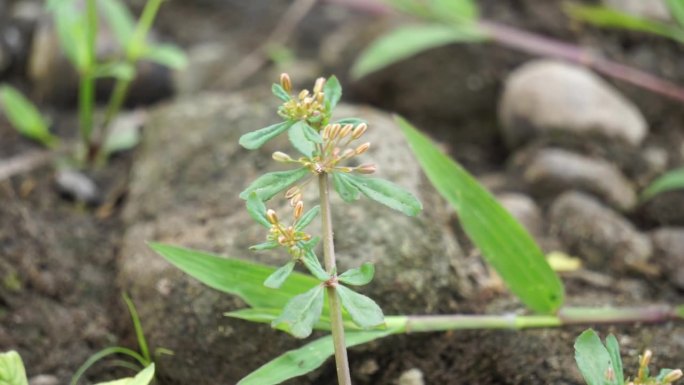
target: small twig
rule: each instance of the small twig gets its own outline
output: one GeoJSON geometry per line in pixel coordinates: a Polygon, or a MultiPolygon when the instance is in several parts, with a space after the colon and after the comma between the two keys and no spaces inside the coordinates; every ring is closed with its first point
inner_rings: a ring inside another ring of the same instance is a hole
{"type": "Polygon", "coordinates": [[[284,44],[291,36],[299,24],[315,5],[316,0],[296,0],[288,9],[275,28],[268,37],[263,44],[250,53],[231,71],[226,75],[225,80],[221,83],[229,87],[237,87],[261,69],[268,60],[268,51],[270,47],[284,44]]]}
{"type": "Polygon", "coordinates": [[[59,154],[57,152],[45,150],[38,150],[23,154],[4,160],[0,160],[0,182],[1,182],[15,175],[25,173],[50,162],[59,154]]]}

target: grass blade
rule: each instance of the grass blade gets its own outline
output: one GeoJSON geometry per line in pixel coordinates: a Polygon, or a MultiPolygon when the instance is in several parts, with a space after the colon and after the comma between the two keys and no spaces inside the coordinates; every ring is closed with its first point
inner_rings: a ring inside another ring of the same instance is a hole
{"type": "Polygon", "coordinates": [[[661,193],[669,191],[684,189],[684,167],[678,169],[672,170],[662,175],[649,185],[641,194],[641,200],[646,201],[661,193]]]}

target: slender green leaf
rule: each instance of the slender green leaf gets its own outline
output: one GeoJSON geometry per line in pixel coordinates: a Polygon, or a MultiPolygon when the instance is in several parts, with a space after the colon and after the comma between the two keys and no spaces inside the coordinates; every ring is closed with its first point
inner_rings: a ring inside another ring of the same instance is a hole
{"type": "Polygon", "coordinates": [[[152,243],[148,245],[155,251],[176,267],[210,287],[228,294],[237,295],[246,302],[249,306],[282,309],[292,296],[318,286],[321,282],[311,277],[294,271],[287,281],[277,290],[266,288],[261,284],[276,270],[274,268],[255,263],[232,258],[223,258],[211,254],[169,245],[152,243]]]}
{"type": "Polygon", "coordinates": [[[272,92],[274,96],[285,102],[291,100],[291,96],[280,84],[274,83],[272,86],[272,92]]]}
{"type": "Polygon", "coordinates": [[[355,323],[359,326],[365,329],[380,326],[384,324],[384,316],[381,309],[373,300],[368,297],[358,293],[342,285],[337,285],[336,290],[341,302],[355,323]]]}
{"type": "Polygon", "coordinates": [[[293,121],[285,121],[242,135],[239,140],[239,144],[247,149],[254,150],[259,148],[264,144],[275,137],[289,129],[294,123],[293,121]]]}
{"type": "Polygon", "coordinates": [[[579,20],[601,27],[622,29],[655,34],[677,40],[682,41],[681,32],[670,25],[660,22],[639,17],[617,10],[603,6],[597,6],[573,4],[569,4],[565,6],[566,12],[574,19],[579,20]]]}
{"type": "Polygon", "coordinates": [[[247,199],[251,193],[256,192],[257,196],[263,201],[269,200],[274,196],[308,174],[310,172],[305,166],[297,169],[285,171],[268,173],[263,175],[256,180],[240,194],[240,198],[247,199]]]}
{"type": "Polygon", "coordinates": [[[615,376],[612,381],[606,379],[606,374],[611,364],[611,358],[606,348],[601,342],[600,338],[592,329],[588,329],[581,334],[577,339],[574,346],[575,350],[575,359],[578,367],[583,377],[588,385],[604,385],[617,384],[615,376]]]}
{"type": "Polygon", "coordinates": [[[615,380],[616,384],[621,385],[625,384],[623,366],[620,352],[620,348],[618,342],[616,338],[612,333],[606,339],[606,347],[611,359],[612,368],[615,376],[615,380]]]}
{"type": "Polygon", "coordinates": [[[181,70],[187,67],[188,63],[188,59],[183,50],[176,46],[171,44],[155,44],[146,47],[143,51],[141,58],[164,66],[176,70],[181,70]]]}
{"type": "MultiPolygon", "coordinates": [[[[289,379],[306,374],[318,368],[330,357],[334,354],[334,350],[331,336],[326,336],[309,343],[297,349],[286,352],[268,363],[259,368],[240,381],[237,385],[272,385],[279,384],[289,379]]],[[[345,335],[345,342],[347,347],[355,346],[388,336],[394,333],[394,329],[386,329],[388,330],[360,332],[350,332],[345,335]]]]}
{"type": "Polygon", "coordinates": [[[563,287],[561,281],[551,268],[539,247],[528,233],[493,196],[459,165],[441,152],[429,139],[420,133],[409,123],[400,117],[396,119],[423,169],[435,188],[456,210],[463,228],[473,242],[481,251],[486,260],[491,264],[506,283],[509,288],[525,304],[536,312],[551,313],[557,310],[563,302],[563,287]]]}
{"type": "Polygon", "coordinates": [[[292,273],[295,266],[295,261],[290,261],[285,265],[278,269],[269,276],[264,282],[263,285],[269,288],[276,289],[280,288],[285,281],[290,275],[292,273]]]}
{"type": "Polygon", "coordinates": [[[36,107],[16,89],[8,85],[4,85],[0,87],[0,104],[13,127],[23,135],[37,141],[48,147],[54,147],[58,142],[58,138],[49,133],[48,124],[36,107]]]}
{"type": "Polygon", "coordinates": [[[11,351],[4,353],[0,353],[0,384],[5,385],[28,385],[25,369],[21,358],[16,351],[11,351]]]}
{"type": "Polygon", "coordinates": [[[351,124],[355,126],[356,126],[363,123],[368,124],[367,120],[359,118],[345,118],[335,121],[334,123],[342,125],[351,124]]]}
{"type": "Polygon", "coordinates": [[[299,219],[294,226],[296,231],[300,231],[304,229],[316,218],[320,211],[320,206],[315,206],[304,214],[299,219]]]}
{"type": "Polygon", "coordinates": [[[246,207],[249,214],[256,222],[262,225],[267,228],[271,228],[272,226],[268,219],[266,215],[267,209],[263,202],[258,196],[256,192],[252,192],[248,197],[246,203],[246,207]]]}
{"type": "Polygon", "coordinates": [[[361,267],[357,268],[353,268],[345,272],[338,277],[339,281],[351,285],[360,286],[365,285],[371,282],[373,278],[374,274],[374,264],[366,262],[361,267]]]}
{"type": "Polygon", "coordinates": [[[321,284],[302,294],[298,295],[291,300],[285,307],[282,314],[272,323],[273,328],[284,323],[288,325],[292,335],[298,338],[306,338],[313,332],[313,326],[319,319],[323,308],[324,300],[324,288],[321,284]]]}
{"type": "Polygon", "coordinates": [[[333,182],[333,186],[335,190],[344,201],[350,203],[358,199],[360,194],[359,190],[350,180],[350,174],[339,172],[332,173],[333,182]]]}
{"type": "Polygon", "coordinates": [[[121,0],[99,0],[98,5],[101,9],[101,14],[105,19],[110,28],[113,32],[116,39],[124,52],[125,52],[128,44],[135,30],[135,20],[126,6],[121,0]]]}
{"type": "Polygon", "coordinates": [[[307,269],[311,272],[312,275],[321,281],[326,281],[330,279],[330,275],[324,269],[315,253],[311,250],[307,250],[304,255],[302,261],[307,269]]]}
{"type": "Polygon", "coordinates": [[[102,64],[96,66],[93,75],[96,78],[114,78],[128,81],[132,80],[135,76],[135,68],[131,64],[123,62],[114,62],[110,63],[102,64]]]}
{"type": "Polygon", "coordinates": [[[155,365],[153,362],[135,376],[132,378],[128,378],[96,384],[97,385],[147,385],[151,383],[154,377],[155,369],[155,365]]]}
{"type": "Polygon", "coordinates": [[[641,194],[641,200],[646,201],[661,193],[677,190],[684,190],[684,167],[678,169],[672,170],[664,174],[651,183],[641,194]]]}
{"type": "Polygon", "coordinates": [[[684,27],[684,0],[666,0],[666,3],[672,16],[678,23],[680,27],[684,27]]]}
{"type": "MultiPolygon", "coordinates": [[[[271,324],[279,317],[283,310],[281,309],[255,308],[247,308],[225,313],[224,316],[243,320],[255,323],[271,324]]],[[[330,331],[330,319],[326,314],[322,313],[320,318],[313,326],[314,330],[330,331]]],[[[345,330],[361,330],[349,320],[345,320],[345,330]]],[[[275,328],[290,334],[292,334],[288,324],[281,324],[275,328]]]]}
{"type": "Polygon", "coordinates": [[[350,174],[346,174],[346,180],[355,187],[362,193],[369,198],[410,216],[416,216],[422,209],[422,204],[412,194],[393,183],[379,178],[372,178],[350,174]]]}
{"type": "Polygon", "coordinates": [[[482,41],[485,37],[482,32],[471,26],[456,27],[437,24],[425,24],[400,27],[374,41],[369,47],[364,50],[356,61],[351,71],[352,76],[357,79],[395,63],[408,58],[426,50],[453,43],[482,41]]]}
{"type": "Polygon", "coordinates": [[[91,355],[77,370],[70,381],[70,385],[76,385],[85,372],[93,365],[108,356],[118,354],[132,358],[143,367],[150,364],[147,360],[138,353],[130,349],[122,347],[108,347],[97,352],[91,355]]]}
{"type": "Polygon", "coordinates": [[[260,251],[273,249],[279,247],[279,244],[275,241],[268,241],[256,245],[250,246],[249,250],[254,251],[260,251]]]}
{"type": "Polygon", "coordinates": [[[52,8],[57,32],[61,47],[64,51],[67,57],[79,72],[85,73],[91,64],[88,53],[86,26],[87,22],[85,16],[82,12],[77,11],[73,1],[63,1],[61,2],[55,2],[52,8]]]}
{"type": "Polygon", "coordinates": [[[152,362],[148,346],[137,310],[133,302],[127,293],[123,292],[122,296],[126,304],[133,323],[136,336],[141,354],[146,361],[146,362],[150,363],[152,362]]]}
{"type": "Polygon", "coordinates": [[[452,22],[457,22],[459,23],[475,21],[478,17],[479,12],[477,6],[473,0],[431,0],[430,5],[430,11],[437,19],[452,22]]]}
{"type": "Polygon", "coordinates": [[[316,143],[312,141],[306,131],[308,129],[312,130],[305,121],[298,121],[289,129],[288,134],[290,141],[295,148],[302,154],[308,158],[312,158],[316,150],[316,143]]]}
{"type": "Polygon", "coordinates": [[[334,76],[329,77],[325,83],[323,91],[324,93],[328,111],[330,111],[337,105],[341,98],[342,94],[342,88],[340,84],[338,79],[334,76]]]}

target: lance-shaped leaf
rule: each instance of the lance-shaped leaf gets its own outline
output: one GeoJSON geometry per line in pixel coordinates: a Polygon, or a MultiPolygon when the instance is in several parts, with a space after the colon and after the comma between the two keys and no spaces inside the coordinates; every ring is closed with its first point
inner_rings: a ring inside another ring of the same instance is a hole
{"type": "Polygon", "coordinates": [[[285,102],[291,100],[291,95],[279,84],[274,83],[272,86],[272,92],[274,96],[285,102]]]}
{"type": "Polygon", "coordinates": [[[381,309],[373,300],[368,297],[358,293],[342,285],[337,285],[335,290],[345,308],[355,323],[364,329],[376,327],[384,324],[384,316],[381,309]]]}
{"type": "Polygon", "coordinates": [[[111,62],[113,63],[98,64],[95,68],[92,75],[96,78],[114,78],[129,81],[133,79],[135,75],[135,68],[131,64],[123,62],[111,62]]]}
{"type": "Polygon", "coordinates": [[[351,124],[355,126],[356,126],[363,123],[367,124],[369,123],[365,120],[360,118],[345,118],[335,121],[334,123],[342,125],[351,124]]]}
{"type": "Polygon", "coordinates": [[[607,385],[618,384],[614,375],[612,379],[607,378],[606,375],[608,368],[612,368],[610,355],[598,336],[593,330],[589,329],[581,334],[577,339],[574,346],[575,350],[575,359],[578,367],[583,377],[588,385],[607,385]]]}
{"type": "Polygon", "coordinates": [[[293,121],[285,121],[242,135],[239,140],[239,144],[247,149],[254,150],[259,148],[264,144],[275,137],[289,129],[294,123],[293,121]]]}
{"type": "Polygon", "coordinates": [[[296,223],[294,227],[296,231],[300,231],[307,227],[316,217],[320,211],[320,206],[315,206],[304,214],[302,216],[296,223]]]}
{"type": "Polygon", "coordinates": [[[249,249],[252,251],[260,251],[273,249],[279,247],[279,243],[275,241],[269,241],[265,242],[250,246],[249,249]]]}
{"type": "Polygon", "coordinates": [[[612,367],[616,382],[618,385],[622,385],[625,383],[624,378],[624,374],[622,361],[620,353],[620,348],[618,342],[616,338],[612,333],[605,340],[607,350],[608,350],[611,360],[612,367]]]}
{"type": "Polygon", "coordinates": [[[641,200],[644,201],[648,200],[661,193],[676,190],[684,190],[684,167],[678,169],[672,170],[659,177],[648,186],[641,194],[641,200]]]}
{"type": "Polygon", "coordinates": [[[295,265],[295,261],[290,261],[285,265],[278,269],[269,276],[264,282],[264,286],[274,289],[278,289],[282,285],[292,272],[295,265]]]}
{"type": "Polygon", "coordinates": [[[34,104],[24,97],[22,93],[16,89],[7,85],[0,86],[0,104],[13,127],[23,135],[40,142],[47,147],[52,147],[58,142],[58,138],[49,133],[48,124],[34,104]]]}
{"type": "Polygon", "coordinates": [[[680,27],[684,27],[684,1],[680,0],[666,0],[667,5],[673,18],[676,19],[680,27]]]}
{"type": "Polygon", "coordinates": [[[422,210],[422,204],[412,194],[393,183],[382,179],[365,177],[351,174],[346,174],[346,180],[367,197],[412,217],[416,215],[422,210]]]}
{"type": "Polygon", "coordinates": [[[265,205],[261,199],[260,200],[256,192],[249,193],[246,203],[246,207],[249,214],[256,222],[262,225],[267,228],[271,228],[271,224],[267,218],[266,214],[267,210],[265,205]]]}
{"type": "Polygon", "coordinates": [[[113,32],[115,37],[121,48],[125,51],[134,33],[135,27],[135,20],[126,6],[121,0],[98,0],[98,5],[101,9],[101,14],[106,20],[109,27],[113,32]]]}
{"type": "Polygon", "coordinates": [[[536,312],[551,313],[557,310],[563,302],[563,284],[549,265],[539,247],[522,225],[517,222],[505,208],[463,168],[441,152],[428,138],[420,133],[409,123],[401,118],[397,118],[400,127],[403,131],[417,159],[434,187],[452,206],[458,214],[462,227],[487,260],[504,280],[508,287],[522,302],[536,312]]]}
{"type": "Polygon", "coordinates": [[[325,81],[324,89],[324,93],[328,111],[332,110],[336,106],[340,100],[342,95],[342,89],[338,79],[333,75],[325,81]]]}
{"type": "Polygon", "coordinates": [[[313,157],[316,150],[316,143],[322,143],[322,139],[319,134],[304,121],[298,121],[288,130],[288,135],[291,143],[300,153],[309,158],[313,157]]]}
{"type": "Polygon", "coordinates": [[[170,44],[157,44],[146,47],[142,54],[141,58],[148,60],[172,69],[179,70],[184,69],[188,64],[188,59],[184,52],[177,46],[170,44]]]}
{"type": "Polygon", "coordinates": [[[313,326],[319,319],[323,308],[324,300],[324,289],[322,285],[318,285],[308,291],[293,298],[288,303],[283,310],[283,312],[277,319],[273,321],[272,326],[275,327],[283,323],[288,324],[291,334],[298,338],[305,338],[309,336],[313,330],[313,326]]]}
{"type": "Polygon", "coordinates": [[[350,180],[351,176],[349,174],[340,172],[333,172],[332,175],[333,182],[333,186],[335,190],[342,199],[346,202],[350,203],[358,199],[360,194],[359,190],[350,180]]]}
{"type": "Polygon", "coordinates": [[[0,353],[0,384],[7,385],[28,385],[28,381],[26,375],[24,366],[21,358],[16,351],[11,351],[4,353],[0,353]]]}
{"type": "Polygon", "coordinates": [[[256,193],[259,199],[266,201],[270,199],[281,191],[287,188],[309,173],[308,169],[304,167],[292,170],[268,173],[263,175],[256,180],[240,194],[240,198],[247,199],[251,193],[256,193]]]}
{"type": "Polygon", "coordinates": [[[350,285],[359,286],[365,285],[372,281],[374,274],[374,264],[367,262],[358,268],[353,268],[345,272],[338,277],[339,281],[350,285]]]}
{"type": "Polygon", "coordinates": [[[321,281],[327,281],[331,276],[325,271],[316,255],[313,250],[309,249],[305,253],[302,261],[307,269],[311,272],[312,275],[321,281]]]}

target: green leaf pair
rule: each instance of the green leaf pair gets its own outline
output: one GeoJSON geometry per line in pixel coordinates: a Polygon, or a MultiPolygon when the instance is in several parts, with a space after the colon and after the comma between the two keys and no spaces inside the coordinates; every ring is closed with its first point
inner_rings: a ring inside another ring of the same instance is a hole
{"type": "Polygon", "coordinates": [[[333,175],[333,186],[343,200],[347,202],[352,202],[358,199],[359,193],[363,193],[367,197],[398,211],[410,216],[416,216],[422,209],[422,203],[410,193],[393,183],[382,179],[359,176],[349,173],[335,172],[333,175]]]}
{"type": "Polygon", "coordinates": [[[575,350],[575,360],[584,378],[588,385],[624,385],[624,376],[622,362],[620,354],[619,345],[614,335],[609,335],[606,339],[606,344],[604,345],[594,330],[588,329],[581,334],[577,339],[574,346],[575,350]]]}

